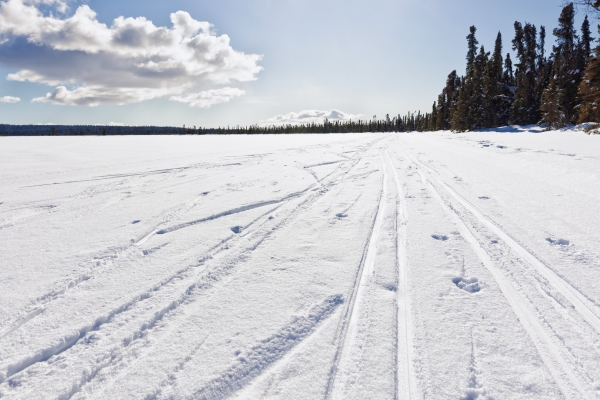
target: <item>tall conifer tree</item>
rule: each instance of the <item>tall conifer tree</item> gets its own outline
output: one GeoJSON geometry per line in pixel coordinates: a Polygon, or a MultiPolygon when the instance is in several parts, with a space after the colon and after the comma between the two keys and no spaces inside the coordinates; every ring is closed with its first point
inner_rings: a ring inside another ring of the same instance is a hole
{"type": "Polygon", "coordinates": [[[537,29],[533,24],[526,23],[524,28],[520,22],[515,22],[515,37],[512,42],[513,44],[513,50],[516,50],[519,61],[516,79],[516,85],[515,98],[511,108],[510,124],[533,124],[538,122],[539,118],[539,102],[536,95],[537,61],[538,56],[537,29]]]}
{"type": "MultiPolygon", "coordinates": [[[[584,75],[579,87],[579,96],[581,100],[578,119],[578,123],[591,122],[595,122],[600,123],[600,43],[594,50],[593,58],[591,57],[585,70],[584,75]]],[[[600,34],[600,24],[597,28],[600,34]]]]}
{"type": "Polygon", "coordinates": [[[575,108],[577,104],[577,93],[582,71],[580,69],[576,48],[578,39],[574,27],[574,20],[575,12],[573,3],[570,3],[564,7],[559,18],[559,27],[554,29],[553,33],[556,37],[557,44],[554,48],[554,58],[555,60],[552,74],[559,88],[561,109],[564,111],[566,122],[575,122],[575,108]]]}

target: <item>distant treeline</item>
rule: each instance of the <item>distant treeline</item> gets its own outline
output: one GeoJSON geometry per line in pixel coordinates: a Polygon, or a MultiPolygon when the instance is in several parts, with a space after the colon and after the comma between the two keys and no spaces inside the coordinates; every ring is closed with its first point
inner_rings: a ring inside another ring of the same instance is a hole
{"type": "Polygon", "coordinates": [[[374,119],[369,121],[330,121],[326,119],[321,123],[314,123],[297,125],[261,126],[257,125],[213,128],[187,127],[125,126],[99,126],[93,125],[89,126],[83,125],[74,126],[68,125],[0,125],[0,136],[82,136],[95,135],[99,136],[106,135],[192,135],[270,134],[352,133],[379,132],[399,132],[420,130],[424,128],[422,115],[418,113],[409,113],[404,116],[390,118],[388,114],[385,119],[381,120],[374,119]]]}

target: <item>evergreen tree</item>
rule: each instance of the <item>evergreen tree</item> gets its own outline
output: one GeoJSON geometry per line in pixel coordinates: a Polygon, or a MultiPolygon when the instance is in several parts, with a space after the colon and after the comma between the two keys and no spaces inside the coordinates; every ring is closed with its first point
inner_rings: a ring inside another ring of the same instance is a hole
{"type": "Polygon", "coordinates": [[[544,91],[542,98],[542,104],[541,108],[542,116],[541,122],[547,124],[547,130],[550,130],[562,127],[566,125],[566,119],[561,100],[563,95],[562,90],[555,76],[552,75],[549,86],[544,91]]]}
{"type": "Polygon", "coordinates": [[[438,109],[437,102],[434,102],[432,107],[432,111],[429,117],[429,122],[428,131],[436,131],[438,130],[437,123],[437,115],[438,109]]]}
{"type": "Polygon", "coordinates": [[[542,104],[542,97],[545,89],[549,84],[553,66],[553,62],[545,57],[545,46],[546,30],[544,26],[541,25],[538,45],[537,68],[536,84],[535,89],[535,100],[537,104],[542,104]]]}
{"type": "Polygon", "coordinates": [[[582,25],[581,32],[580,51],[583,57],[585,62],[587,63],[587,59],[591,56],[591,44],[593,40],[591,33],[590,25],[587,14],[582,25]]]}
{"type": "MultiPolygon", "coordinates": [[[[484,85],[484,89],[486,96],[485,100],[486,116],[486,127],[492,127],[507,125],[512,99],[512,94],[508,85],[506,76],[507,72],[503,70],[504,62],[502,55],[502,34],[499,32],[496,39],[493,55],[489,61],[484,85]]],[[[512,63],[509,58],[510,71],[509,75],[512,76],[512,63]]]]}
{"type": "MultiPolygon", "coordinates": [[[[473,119],[478,112],[475,110],[469,110],[473,102],[474,79],[475,74],[478,42],[475,35],[476,31],[476,26],[470,26],[470,34],[466,37],[468,47],[467,58],[467,74],[465,78],[461,80],[460,89],[458,93],[456,105],[452,113],[451,128],[454,131],[465,131],[470,129],[473,123],[473,119]]],[[[483,85],[483,79],[480,84],[483,85]]],[[[483,87],[480,91],[483,92],[483,87]]]]}
{"type": "Polygon", "coordinates": [[[484,46],[481,46],[479,54],[476,57],[473,66],[472,73],[467,77],[470,88],[470,95],[467,101],[467,130],[475,130],[490,126],[491,125],[487,125],[486,108],[490,106],[486,96],[484,84],[489,54],[485,52],[484,46]]]}
{"type": "Polygon", "coordinates": [[[513,44],[513,50],[517,50],[517,56],[519,60],[516,82],[515,98],[511,108],[510,124],[533,124],[538,122],[539,118],[539,101],[536,95],[537,61],[538,57],[537,28],[533,25],[528,23],[523,27],[521,23],[515,21],[515,37],[512,42],[513,44]]]}
{"type": "MultiPolygon", "coordinates": [[[[581,104],[579,110],[578,123],[591,122],[600,122],[600,43],[594,50],[593,57],[590,58],[583,77],[582,81],[579,86],[579,96],[581,100],[581,104]]],[[[600,34],[600,26],[599,24],[598,29],[600,34]]]]}
{"type": "Polygon", "coordinates": [[[470,97],[471,91],[470,85],[467,85],[466,78],[460,78],[460,89],[458,92],[456,104],[453,110],[451,124],[451,131],[462,132],[468,130],[469,123],[467,119],[468,115],[468,101],[470,97]]]}
{"type": "Polygon", "coordinates": [[[515,89],[516,84],[514,76],[513,64],[510,55],[510,53],[507,53],[505,61],[504,66],[503,80],[506,86],[507,86],[513,90],[515,89]]]}
{"type": "Polygon", "coordinates": [[[577,37],[574,26],[574,20],[575,12],[573,3],[570,3],[564,7],[559,18],[559,27],[554,29],[553,33],[556,37],[557,46],[554,46],[554,64],[552,74],[559,88],[561,109],[564,111],[566,122],[576,122],[575,108],[577,104],[577,99],[578,87],[581,80],[581,72],[576,50],[577,42],[577,37]]]}
{"type": "Polygon", "coordinates": [[[447,104],[446,95],[443,93],[438,96],[437,106],[436,119],[436,126],[437,130],[444,130],[448,129],[446,122],[446,117],[448,113],[447,108],[447,104]]]}
{"type": "Polygon", "coordinates": [[[475,26],[470,26],[470,33],[467,37],[468,47],[468,51],[466,59],[467,59],[467,76],[471,72],[477,53],[477,47],[479,43],[475,36],[476,30],[477,30],[475,26]]]}

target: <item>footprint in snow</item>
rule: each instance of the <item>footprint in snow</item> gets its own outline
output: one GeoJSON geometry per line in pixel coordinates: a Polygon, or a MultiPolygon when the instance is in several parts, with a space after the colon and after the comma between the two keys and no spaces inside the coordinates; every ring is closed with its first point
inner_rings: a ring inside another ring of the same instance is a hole
{"type": "Polygon", "coordinates": [[[339,213],[335,215],[337,216],[336,217],[340,219],[346,218],[348,215],[344,213],[339,213]]]}
{"type": "Polygon", "coordinates": [[[242,227],[240,226],[234,226],[236,227],[232,227],[231,229],[233,233],[237,234],[241,233],[242,229],[242,227]]]}
{"type": "Polygon", "coordinates": [[[565,239],[559,238],[558,239],[552,238],[546,238],[546,239],[549,243],[553,245],[564,246],[568,246],[570,245],[570,241],[565,239]]]}
{"type": "Polygon", "coordinates": [[[460,277],[456,277],[451,280],[457,287],[469,293],[478,293],[481,289],[477,278],[471,277],[472,278],[460,277]]]}
{"type": "Polygon", "coordinates": [[[140,220],[135,220],[131,223],[134,224],[136,224],[142,221],[140,220]]]}
{"type": "Polygon", "coordinates": [[[445,241],[449,239],[449,237],[445,235],[432,234],[431,237],[436,240],[443,241],[445,241]]]}

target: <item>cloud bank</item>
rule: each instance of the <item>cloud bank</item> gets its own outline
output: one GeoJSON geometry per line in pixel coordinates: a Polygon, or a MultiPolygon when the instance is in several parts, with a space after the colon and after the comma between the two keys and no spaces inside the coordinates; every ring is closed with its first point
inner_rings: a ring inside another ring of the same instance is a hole
{"type": "Polygon", "coordinates": [[[10,96],[2,96],[4,97],[0,97],[0,103],[16,103],[21,101],[22,100],[18,97],[10,96]]]}
{"type": "Polygon", "coordinates": [[[252,81],[262,69],[258,64],[262,56],[233,50],[228,35],[217,36],[210,23],[193,19],[188,12],[181,11],[171,14],[172,28],[158,27],[144,17],[132,18],[117,17],[110,27],[98,21],[95,12],[87,5],[81,5],[70,15],[63,14],[67,11],[66,2],[59,0],[0,0],[0,65],[18,69],[16,73],[8,75],[8,80],[36,82],[54,86],[54,91],[33,101],[69,105],[127,104],[165,96],[174,96],[174,100],[190,98],[187,103],[204,107],[223,102],[223,93],[233,93],[231,88],[215,89],[187,95],[183,93],[199,86],[210,86],[252,81]],[[44,14],[41,7],[51,8],[52,12],[44,14]]]}
{"type": "Polygon", "coordinates": [[[343,112],[339,110],[333,109],[329,111],[313,110],[305,110],[297,113],[293,112],[283,115],[279,115],[260,122],[261,125],[285,125],[289,124],[294,125],[316,123],[322,123],[326,118],[331,121],[346,121],[359,119],[362,115],[355,115],[343,112]]]}

